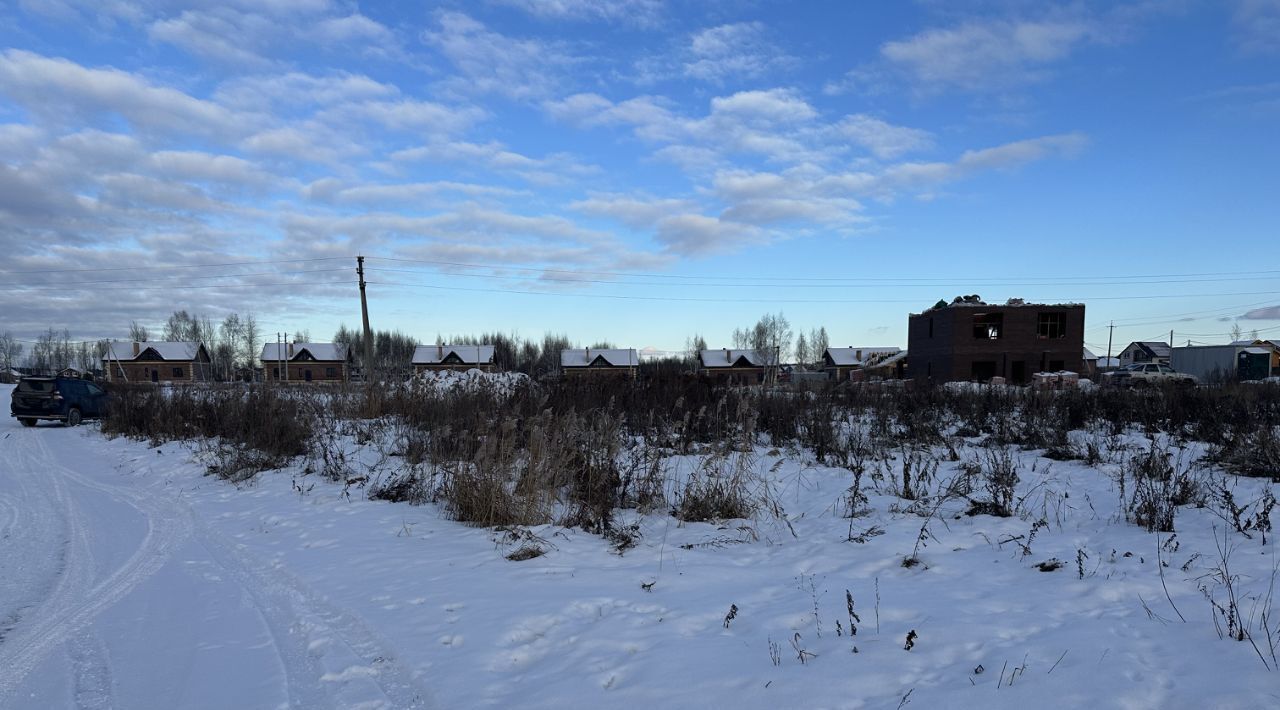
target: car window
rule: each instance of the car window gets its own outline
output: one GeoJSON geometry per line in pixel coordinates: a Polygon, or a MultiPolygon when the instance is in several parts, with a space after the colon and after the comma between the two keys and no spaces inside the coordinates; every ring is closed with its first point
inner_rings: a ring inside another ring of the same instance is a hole
{"type": "Polygon", "coordinates": [[[1160,371],[1164,373],[1171,373],[1175,371],[1171,368],[1171,367],[1163,365],[1160,366],[1160,371]]]}
{"type": "Polygon", "coordinates": [[[25,393],[51,393],[54,389],[54,382],[51,380],[21,380],[18,385],[17,391],[25,393]]]}
{"type": "Polygon", "coordinates": [[[67,381],[63,383],[63,391],[72,396],[84,396],[86,392],[85,384],[78,381],[67,381]]]}
{"type": "Polygon", "coordinates": [[[95,396],[99,396],[105,394],[103,390],[95,385],[91,384],[85,384],[89,394],[95,396]]]}
{"type": "Polygon", "coordinates": [[[1145,372],[1158,372],[1158,367],[1154,365],[1147,365],[1143,368],[1145,372]]]}

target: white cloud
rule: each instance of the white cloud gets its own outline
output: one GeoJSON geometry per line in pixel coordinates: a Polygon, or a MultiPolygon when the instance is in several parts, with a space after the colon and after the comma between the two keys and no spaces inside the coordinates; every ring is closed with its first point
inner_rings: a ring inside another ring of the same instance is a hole
{"type": "Polygon", "coordinates": [[[171,88],[159,87],[136,75],[115,69],[90,69],[66,60],[49,58],[21,50],[9,49],[0,54],[0,93],[8,96],[55,125],[71,119],[106,113],[123,117],[136,129],[162,131],[179,135],[224,136],[240,132],[242,128],[234,114],[216,103],[194,98],[171,88]]]}
{"type": "Polygon", "coordinates": [[[436,135],[457,133],[469,127],[486,115],[482,110],[472,107],[454,107],[434,102],[409,99],[400,99],[389,101],[369,101],[348,103],[324,110],[316,114],[316,120],[339,127],[349,125],[351,121],[372,121],[390,130],[411,132],[418,134],[436,135]]]}
{"type": "Polygon", "coordinates": [[[569,205],[570,209],[595,216],[609,217],[633,228],[642,229],[651,228],[667,217],[696,210],[698,206],[694,199],[656,198],[611,194],[605,194],[574,202],[569,205]]]}
{"type": "Polygon", "coordinates": [[[1250,320],[1280,320],[1280,305],[1253,309],[1240,316],[1241,319],[1250,320]]]}
{"type": "Polygon", "coordinates": [[[1087,145],[1088,138],[1080,133],[1069,133],[1013,142],[990,148],[965,151],[956,161],[949,163],[902,163],[891,167],[884,172],[884,180],[887,185],[898,187],[914,186],[955,180],[982,170],[1008,170],[1055,155],[1069,157],[1075,155],[1087,145]]]}
{"type": "Polygon", "coordinates": [[[688,57],[683,63],[683,74],[688,77],[715,83],[733,80],[757,78],[778,71],[791,69],[798,65],[796,58],[785,53],[769,40],[767,29],[762,22],[742,22],[717,26],[700,31],[691,37],[688,49],[688,57]]]}
{"type": "Polygon", "coordinates": [[[231,185],[260,187],[283,181],[258,167],[255,163],[235,156],[217,155],[199,151],[158,151],[150,155],[149,164],[158,175],[175,180],[202,182],[215,182],[231,185]]]}
{"type": "Polygon", "coordinates": [[[766,237],[764,231],[747,224],[725,221],[699,214],[681,214],[663,218],[657,225],[656,238],[670,252],[684,256],[704,256],[738,250],[764,241],[766,237]]]}
{"type": "MultiPolygon", "coordinates": [[[[668,108],[660,98],[641,96],[615,104],[597,94],[578,94],[559,101],[545,103],[544,108],[552,117],[582,126],[624,125],[630,127],[637,137],[647,141],[716,150],[720,154],[742,153],[762,156],[770,160],[785,162],[801,162],[825,158],[811,143],[818,138],[814,126],[808,125],[819,116],[814,108],[792,91],[780,89],[746,91],[712,99],[709,114],[702,118],[691,118],[678,115],[668,108]]],[[[686,152],[678,157],[686,160],[691,153],[686,152]]]]}
{"type": "Polygon", "coordinates": [[[665,3],[661,0],[495,0],[499,3],[518,8],[534,16],[546,19],[557,20],[603,21],[642,26],[652,26],[660,21],[665,3]]]}
{"type": "Polygon", "coordinates": [[[519,193],[511,189],[476,184],[446,181],[387,184],[365,184],[348,186],[338,180],[329,178],[310,183],[302,192],[309,199],[333,204],[348,205],[401,205],[420,209],[429,205],[439,206],[447,204],[444,199],[456,200],[458,196],[473,198],[496,197],[508,197],[519,193]]]}
{"type": "Polygon", "coordinates": [[[294,125],[265,129],[247,137],[238,144],[240,149],[254,153],[291,159],[303,163],[309,162],[335,164],[354,156],[366,153],[367,148],[351,140],[328,131],[319,125],[313,124],[309,126],[294,125]]]}
{"type": "Polygon", "coordinates": [[[237,66],[262,67],[271,62],[260,53],[269,46],[269,38],[278,33],[280,28],[274,19],[262,15],[215,7],[207,10],[185,11],[176,17],[156,20],[150,26],[148,31],[152,39],[174,45],[196,56],[237,66]]]}
{"type": "Polygon", "coordinates": [[[878,158],[887,159],[927,148],[932,145],[932,137],[930,133],[919,129],[893,125],[882,120],[865,114],[849,115],[835,126],[840,134],[860,146],[868,150],[878,158]]]}
{"type": "Polygon", "coordinates": [[[395,97],[401,93],[397,86],[373,80],[368,76],[343,72],[322,76],[296,72],[281,74],[238,77],[224,82],[217,87],[213,97],[221,104],[241,110],[266,112],[278,109],[294,111],[299,109],[395,97]]]}
{"type": "Polygon", "coordinates": [[[442,83],[448,89],[460,93],[497,94],[514,99],[529,99],[547,96],[559,81],[558,72],[575,61],[558,45],[537,40],[512,38],[487,29],[483,24],[460,12],[440,12],[438,16],[438,30],[423,33],[423,40],[453,64],[458,74],[442,83]]]}
{"type": "Polygon", "coordinates": [[[793,91],[782,89],[740,91],[729,96],[712,98],[711,109],[713,115],[732,116],[752,121],[762,121],[768,123],[794,123],[801,122],[817,117],[817,111],[806,101],[793,91]]]}
{"type": "Polygon", "coordinates": [[[1267,53],[1280,51],[1280,0],[1236,0],[1232,16],[1236,40],[1241,50],[1247,53],[1267,53]]]}
{"type": "Polygon", "coordinates": [[[136,23],[144,23],[151,39],[173,45],[195,56],[234,68],[260,68],[282,63],[273,57],[286,57],[289,49],[299,45],[308,45],[326,51],[358,49],[370,54],[391,55],[399,52],[399,43],[394,33],[384,25],[358,12],[349,14],[327,2],[274,2],[234,2],[210,4],[172,14],[169,7],[160,5],[141,10],[128,19],[136,23]]]}
{"type": "Polygon", "coordinates": [[[394,43],[394,35],[388,28],[364,15],[357,13],[350,15],[326,18],[313,26],[305,35],[318,41],[334,43],[346,43],[358,41],[367,41],[387,45],[394,43]]]}
{"type": "Polygon", "coordinates": [[[562,153],[551,154],[541,158],[535,158],[510,150],[502,144],[495,141],[482,144],[464,141],[430,143],[394,152],[390,156],[392,160],[402,163],[427,162],[442,162],[459,163],[466,167],[479,167],[496,173],[514,175],[531,183],[542,185],[560,184],[576,178],[597,174],[600,170],[593,166],[583,164],[572,156],[562,153]]]}
{"type": "Polygon", "coordinates": [[[904,40],[890,41],[881,46],[880,54],[889,65],[905,73],[918,84],[927,87],[952,86],[972,90],[991,90],[1037,80],[1045,76],[1045,66],[1064,58],[1080,45],[1097,37],[1097,31],[1091,23],[1082,19],[1048,19],[1037,21],[970,21],[955,27],[929,29],[904,40]]]}

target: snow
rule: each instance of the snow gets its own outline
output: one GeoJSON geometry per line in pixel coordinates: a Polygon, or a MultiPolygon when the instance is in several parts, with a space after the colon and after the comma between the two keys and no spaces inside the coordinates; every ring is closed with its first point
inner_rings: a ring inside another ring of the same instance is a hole
{"type": "Polygon", "coordinates": [[[495,349],[493,345],[422,345],[416,347],[412,360],[412,364],[437,364],[442,362],[451,355],[456,355],[465,364],[484,364],[493,362],[495,349]]]}
{"type": "Polygon", "coordinates": [[[824,352],[836,366],[859,366],[866,360],[870,360],[875,356],[886,357],[898,354],[902,352],[900,348],[891,346],[887,347],[849,347],[829,347],[824,352]]]}
{"type": "Polygon", "coordinates": [[[635,349],[608,349],[587,348],[583,349],[566,349],[561,351],[561,367],[587,367],[598,358],[602,358],[611,365],[617,367],[632,367],[638,365],[638,357],[635,349]]]}
{"type": "Polygon", "coordinates": [[[488,373],[475,368],[463,371],[450,370],[442,371],[426,371],[415,376],[412,382],[414,386],[426,387],[439,392],[448,392],[462,390],[485,390],[505,395],[509,395],[519,388],[528,385],[532,381],[526,374],[514,372],[498,372],[488,373]]]}
{"type": "Polygon", "coordinates": [[[271,343],[265,343],[259,359],[264,363],[282,360],[292,360],[301,355],[304,351],[310,354],[316,361],[327,362],[337,362],[346,360],[348,356],[348,346],[340,344],[328,343],[295,343],[291,344],[271,343]]]}
{"type": "Polygon", "coordinates": [[[734,366],[741,359],[745,359],[751,366],[762,367],[769,363],[769,357],[755,349],[710,349],[699,351],[699,360],[704,368],[721,368],[734,366]]]}
{"type": "MultiPolygon", "coordinates": [[[[516,563],[505,556],[524,543],[446,520],[437,508],[365,500],[360,490],[302,476],[300,467],[267,474],[241,488],[207,477],[197,448],[105,439],[91,426],[22,428],[7,418],[0,433],[0,707],[254,708],[267,707],[776,708],[780,707],[913,708],[1265,708],[1280,703],[1280,686],[1249,644],[1219,638],[1204,594],[1223,539],[1232,547],[1231,568],[1255,615],[1277,564],[1273,541],[1231,533],[1213,508],[1179,508],[1175,535],[1150,533],[1124,520],[1112,475],[1117,463],[1049,462],[1034,451],[1018,452],[1026,517],[964,516],[962,506],[945,506],[929,524],[914,567],[905,568],[926,519],[899,497],[871,492],[865,517],[840,516],[850,473],[819,464],[804,452],[758,447],[753,468],[773,506],[750,520],[682,524],[664,513],[619,512],[618,526],[637,525],[638,545],[620,555],[600,536],[549,525],[527,530],[546,554],[516,563]],[[850,637],[845,590],[861,620],[850,637]],[[1057,559],[1065,566],[1043,573],[1035,565],[1057,559]]],[[[1247,502],[1280,485],[1209,473],[1247,502]]],[[[672,459],[671,486],[677,486],[703,460],[698,454],[672,459]]],[[[376,451],[347,441],[360,465],[377,465],[376,451]]],[[[1135,432],[1117,440],[1135,448],[1146,441],[1135,432]]],[[[939,478],[953,473],[960,462],[943,461],[939,478]]]]}
{"type": "Polygon", "coordinates": [[[197,342],[149,342],[138,343],[139,347],[138,357],[133,354],[132,344],[113,343],[108,346],[108,353],[104,356],[104,360],[128,362],[135,360],[148,350],[153,350],[163,361],[190,361],[195,359],[202,344],[197,342]]]}

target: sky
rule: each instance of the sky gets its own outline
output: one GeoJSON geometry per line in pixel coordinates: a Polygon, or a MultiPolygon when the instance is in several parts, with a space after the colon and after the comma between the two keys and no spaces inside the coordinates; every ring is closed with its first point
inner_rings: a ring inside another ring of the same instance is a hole
{"type": "Polygon", "coordinates": [[[578,342],[676,351],[695,333],[717,348],[765,313],[783,313],[797,331],[825,326],[833,345],[906,345],[907,315],[962,294],[1086,304],[1086,344],[1100,354],[1135,340],[1226,342],[1232,329],[1280,337],[1280,0],[1132,2],[814,2],[630,0],[480,0],[428,3],[262,0],[191,4],[165,0],[0,0],[0,329],[28,339],[47,328],[68,328],[74,339],[127,338],[131,320],[155,326],[177,308],[211,317],[254,313],[266,333],[306,330],[317,340],[361,321],[354,258],[364,254],[372,327],[403,330],[425,342],[479,332],[565,333],[578,342]]]}

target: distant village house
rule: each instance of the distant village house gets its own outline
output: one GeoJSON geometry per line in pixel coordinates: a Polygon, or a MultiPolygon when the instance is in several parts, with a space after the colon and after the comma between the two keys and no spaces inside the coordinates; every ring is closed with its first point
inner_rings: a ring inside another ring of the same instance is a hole
{"type": "Polygon", "coordinates": [[[260,357],[265,380],[271,382],[343,382],[348,380],[353,362],[351,349],[346,345],[330,343],[266,343],[260,357]]]}
{"type": "Polygon", "coordinates": [[[1171,354],[1171,347],[1169,343],[1154,341],[1136,341],[1131,343],[1119,354],[1118,358],[1120,367],[1136,364],[1170,364],[1171,354]]]}
{"type": "Polygon", "coordinates": [[[566,377],[599,376],[621,376],[635,378],[638,372],[638,355],[636,349],[607,349],[586,348],[582,349],[566,349],[561,351],[561,372],[566,377]]]}
{"type": "Polygon", "coordinates": [[[763,380],[770,361],[766,353],[753,349],[710,349],[698,351],[697,366],[699,374],[718,379],[755,383],[763,380]]]}
{"type": "MultiPolygon", "coordinates": [[[[823,354],[824,369],[832,380],[845,381],[852,379],[855,372],[861,372],[872,367],[880,368],[888,358],[900,355],[904,352],[899,347],[828,347],[823,354]]],[[[893,364],[901,363],[902,368],[906,366],[902,358],[898,358],[893,364]]]]}
{"type": "Polygon", "coordinates": [[[134,342],[127,344],[111,343],[102,359],[103,367],[107,382],[152,383],[175,383],[208,381],[212,379],[212,361],[205,344],[196,342],[134,342]]]}
{"type": "Polygon", "coordinates": [[[412,362],[416,374],[431,371],[441,371],[452,370],[463,371],[473,369],[478,369],[484,372],[491,372],[495,370],[494,359],[495,349],[493,345],[425,345],[416,347],[412,362]]]}

